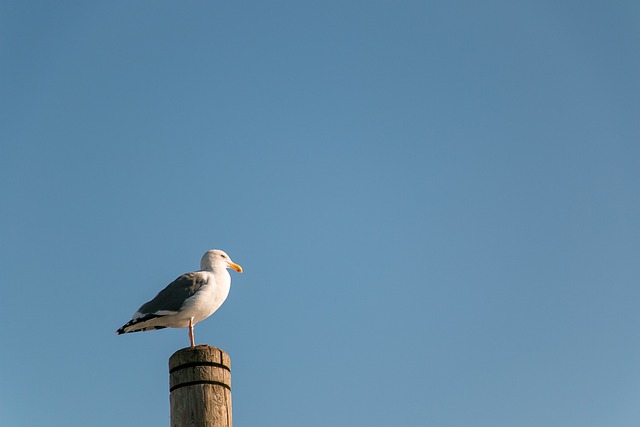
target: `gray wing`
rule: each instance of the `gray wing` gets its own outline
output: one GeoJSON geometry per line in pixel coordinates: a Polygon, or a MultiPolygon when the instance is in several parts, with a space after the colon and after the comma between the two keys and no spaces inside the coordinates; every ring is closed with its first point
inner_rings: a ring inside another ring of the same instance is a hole
{"type": "Polygon", "coordinates": [[[132,319],[116,331],[117,334],[132,332],[144,331],[152,329],[161,329],[167,327],[163,325],[146,326],[139,325],[152,319],[174,314],[180,310],[186,300],[197,292],[201,287],[207,283],[208,277],[200,272],[192,272],[180,276],[161,291],[150,301],[141,306],[135,314],[132,319]],[[136,328],[135,325],[141,326],[136,328]]]}
{"type": "Polygon", "coordinates": [[[140,307],[138,311],[144,318],[148,315],[157,315],[165,311],[169,311],[178,312],[186,300],[197,292],[203,285],[207,283],[208,278],[204,275],[197,272],[193,272],[184,274],[177,278],[161,291],[151,300],[140,307]]]}

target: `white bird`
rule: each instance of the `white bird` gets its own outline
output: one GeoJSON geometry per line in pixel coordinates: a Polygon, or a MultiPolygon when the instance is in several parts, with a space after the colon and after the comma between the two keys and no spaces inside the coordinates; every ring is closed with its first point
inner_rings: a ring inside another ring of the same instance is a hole
{"type": "Polygon", "coordinates": [[[193,329],[194,325],[212,315],[222,304],[226,299],[230,290],[231,278],[227,269],[230,268],[241,273],[243,268],[232,261],[224,251],[216,249],[207,251],[202,257],[200,270],[181,275],[161,291],[151,300],[144,304],[133,314],[132,319],[115,332],[119,334],[167,328],[183,328],[188,327],[191,347],[195,346],[193,329]]]}

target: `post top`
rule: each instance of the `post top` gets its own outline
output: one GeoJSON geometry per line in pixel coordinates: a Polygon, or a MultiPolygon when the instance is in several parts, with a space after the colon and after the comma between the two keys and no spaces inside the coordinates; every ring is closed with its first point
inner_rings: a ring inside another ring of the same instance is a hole
{"type": "Polygon", "coordinates": [[[180,366],[185,364],[202,362],[218,364],[223,366],[230,370],[231,362],[229,355],[221,349],[206,345],[197,345],[199,346],[183,348],[177,351],[169,358],[169,370],[171,371],[180,366]]]}

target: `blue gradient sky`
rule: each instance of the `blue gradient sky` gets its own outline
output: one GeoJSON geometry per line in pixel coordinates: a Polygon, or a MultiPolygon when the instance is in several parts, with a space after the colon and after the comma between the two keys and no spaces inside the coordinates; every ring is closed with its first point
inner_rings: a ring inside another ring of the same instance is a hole
{"type": "Polygon", "coordinates": [[[116,336],[114,332],[144,302],[180,274],[197,268],[201,255],[210,248],[224,248],[246,271],[233,276],[231,295],[219,312],[196,327],[196,341],[222,347],[232,358],[234,421],[237,426],[635,427],[640,424],[640,342],[638,328],[640,254],[640,4],[636,1],[230,1],[0,2],[0,260],[3,296],[0,300],[0,426],[136,426],[169,425],[167,358],[189,342],[184,329],[116,336]]]}

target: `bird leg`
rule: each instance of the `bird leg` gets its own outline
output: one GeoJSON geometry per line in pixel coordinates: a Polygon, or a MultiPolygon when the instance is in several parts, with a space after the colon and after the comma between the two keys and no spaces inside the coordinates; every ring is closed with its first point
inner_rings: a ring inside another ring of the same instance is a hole
{"type": "Polygon", "coordinates": [[[189,319],[189,331],[190,343],[192,348],[195,347],[194,332],[193,321],[193,317],[189,319]]]}

